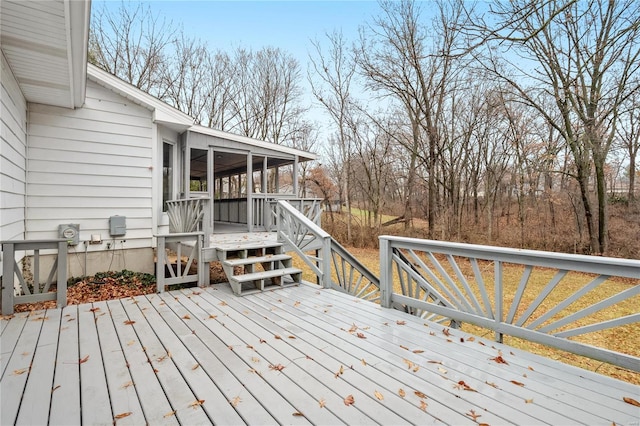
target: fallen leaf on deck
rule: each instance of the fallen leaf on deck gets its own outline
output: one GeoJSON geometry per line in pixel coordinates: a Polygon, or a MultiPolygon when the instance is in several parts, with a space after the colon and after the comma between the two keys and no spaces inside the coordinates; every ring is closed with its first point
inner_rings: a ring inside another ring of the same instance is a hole
{"type": "Polygon", "coordinates": [[[442,374],[447,374],[448,371],[445,369],[441,367],[438,367],[438,371],[442,374]]]}
{"type": "Polygon", "coordinates": [[[277,335],[274,335],[274,338],[277,339],[281,340],[282,339],[281,336],[277,335]]]}
{"type": "Polygon", "coordinates": [[[499,389],[498,385],[492,382],[485,381],[486,384],[493,387],[497,389],[499,389]]]}
{"type": "Polygon", "coordinates": [[[344,399],[344,403],[346,406],[350,406],[350,405],[354,404],[354,399],[353,395],[349,395],[345,398],[344,399]]]}
{"type": "Polygon", "coordinates": [[[176,412],[175,410],[170,412],[169,412],[164,415],[163,417],[165,418],[173,416],[177,413],[176,412]]]}
{"type": "Polygon", "coordinates": [[[519,382],[515,380],[510,380],[510,382],[518,386],[523,387],[525,386],[524,383],[519,382]]]}
{"type": "Polygon", "coordinates": [[[471,342],[475,341],[475,337],[471,336],[466,339],[466,340],[471,342]]]}
{"type": "Polygon", "coordinates": [[[468,391],[477,392],[477,391],[464,382],[465,381],[459,380],[456,386],[458,389],[462,389],[468,391]]]}
{"type": "Polygon", "coordinates": [[[114,415],[114,419],[121,419],[129,416],[133,413],[131,412],[123,412],[125,413],[121,413],[115,416],[114,415]]]}
{"type": "Polygon", "coordinates": [[[126,383],[121,386],[121,389],[125,389],[133,385],[133,383],[134,382],[130,381],[126,383]]]}
{"type": "Polygon", "coordinates": [[[398,325],[406,325],[406,321],[402,320],[397,320],[396,323],[398,325]]]}
{"type": "Polygon", "coordinates": [[[424,353],[424,350],[416,349],[412,351],[413,353],[417,354],[424,353]]]}
{"type": "Polygon", "coordinates": [[[377,399],[382,401],[383,399],[384,401],[384,397],[379,391],[375,390],[377,391],[374,391],[374,395],[377,399]]]}
{"type": "Polygon", "coordinates": [[[186,314],[182,317],[182,318],[186,320],[191,319],[190,315],[186,314]]]}
{"type": "Polygon", "coordinates": [[[219,304],[221,306],[227,306],[227,303],[225,301],[221,301],[219,304]]]}
{"type": "Polygon", "coordinates": [[[503,364],[507,364],[508,366],[508,362],[500,355],[497,356],[489,359],[496,362],[496,363],[503,364]]]}
{"type": "Polygon", "coordinates": [[[338,371],[338,372],[335,373],[334,377],[337,378],[344,373],[344,369],[342,365],[341,365],[338,371]]]}
{"type": "Polygon", "coordinates": [[[252,362],[256,363],[260,362],[260,359],[256,357],[252,357],[252,362]]]}
{"type": "Polygon", "coordinates": [[[399,345],[400,347],[401,348],[405,350],[409,350],[409,348],[405,346],[401,345],[399,345]]]}
{"type": "Polygon", "coordinates": [[[61,385],[56,385],[58,386],[53,387],[51,391],[51,393],[52,393],[61,387],[61,385]]]}
{"type": "Polygon", "coordinates": [[[15,375],[21,375],[28,371],[28,368],[24,368],[22,369],[14,370],[13,373],[15,375]]]}
{"type": "Polygon", "coordinates": [[[401,387],[398,391],[399,397],[400,395],[403,399],[406,395],[406,393],[401,387]]]}
{"type": "Polygon", "coordinates": [[[533,398],[529,399],[525,399],[525,403],[533,403],[533,398]]]}
{"type": "Polygon", "coordinates": [[[535,371],[533,367],[529,366],[528,365],[528,369],[531,371],[535,371]]]}
{"type": "Polygon", "coordinates": [[[632,398],[628,397],[623,397],[623,401],[629,404],[640,407],[640,402],[632,398]]]}
{"type": "Polygon", "coordinates": [[[191,369],[194,370],[198,369],[200,366],[197,362],[191,369]]]}
{"type": "Polygon", "coordinates": [[[292,415],[296,417],[304,417],[304,414],[298,411],[297,411],[292,414],[292,415]]]}
{"type": "Polygon", "coordinates": [[[350,333],[354,333],[358,328],[356,324],[355,323],[353,324],[352,325],[348,331],[350,333]]]}
{"type": "Polygon", "coordinates": [[[430,332],[430,334],[429,332],[430,336],[435,336],[435,332],[430,332]]]}
{"type": "Polygon", "coordinates": [[[324,398],[322,398],[318,401],[320,409],[321,408],[324,408],[326,404],[326,402],[324,398]]]}
{"type": "Polygon", "coordinates": [[[210,314],[208,318],[211,319],[216,319],[217,317],[217,315],[214,315],[210,314]]]}
{"type": "Polygon", "coordinates": [[[476,419],[482,416],[476,413],[472,408],[468,413],[466,413],[464,414],[470,417],[475,421],[478,420],[476,419]]]}
{"type": "Polygon", "coordinates": [[[124,321],[124,324],[127,325],[131,325],[135,324],[135,321],[131,320],[124,321]]]}
{"type": "Polygon", "coordinates": [[[100,308],[99,307],[96,307],[92,308],[88,311],[92,312],[96,312],[100,310],[100,308]]]}
{"type": "Polygon", "coordinates": [[[205,401],[204,399],[200,399],[195,401],[188,405],[191,407],[195,409],[197,408],[195,407],[201,406],[205,401]]]}
{"type": "Polygon", "coordinates": [[[421,400],[420,403],[420,409],[423,409],[421,410],[426,411],[427,407],[427,403],[423,400],[421,400]]]}
{"type": "Polygon", "coordinates": [[[88,361],[89,357],[89,355],[87,355],[87,356],[79,360],[79,364],[82,364],[88,361]]]}
{"type": "Polygon", "coordinates": [[[428,398],[427,397],[427,395],[419,391],[414,391],[414,394],[418,397],[422,399],[428,398]]]}
{"type": "Polygon", "coordinates": [[[281,371],[286,367],[281,364],[276,364],[278,365],[269,365],[269,369],[279,371],[281,371]]]}
{"type": "Polygon", "coordinates": [[[298,307],[301,303],[298,301],[296,301],[293,306],[296,307],[298,307]]]}
{"type": "Polygon", "coordinates": [[[292,335],[289,335],[288,338],[291,339],[296,339],[296,337],[292,335]]]}
{"type": "Polygon", "coordinates": [[[442,364],[442,362],[440,361],[430,360],[426,362],[436,364],[442,364]]]}
{"type": "Polygon", "coordinates": [[[367,362],[363,359],[361,359],[361,362],[363,366],[367,366],[367,362]]]}
{"type": "Polygon", "coordinates": [[[366,339],[366,336],[362,333],[359,332],[355,335],[357,335],[357,337],[362,339],[366,339]]]}
{"type": "Polygon", "coordinates": [[[451,334],[448,328],[444,328],[442,331],[443,334],[448,337],[452,335],[451,334]]]}
{"type": "Polygon", "coordinates": [[[262,343],[266,343],[266,340],[262,339],[260,339],[259,342],[262,343]]]}

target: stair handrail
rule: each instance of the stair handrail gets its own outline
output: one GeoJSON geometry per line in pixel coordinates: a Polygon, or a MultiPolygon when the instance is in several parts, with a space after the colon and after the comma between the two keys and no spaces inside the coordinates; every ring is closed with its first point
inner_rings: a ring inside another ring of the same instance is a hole
{"type": "Polygon", "coordinates": [[[279,240],[287,242],[305,263],[318,277],[319,281],[324,288],[332,288],[340,291],[347,292],[359,297],[374,301],[379,300],[380,279],[367,268],[345,248],[336,241],[332,236],[285,200],[278,200],[276,212],[278,216],[277,225],[277,232],[279,240]],[[305,251],[305,247],[310,247],[313,240],[321,240],[321,247],[317,256],[310,255],[305,251]]]}

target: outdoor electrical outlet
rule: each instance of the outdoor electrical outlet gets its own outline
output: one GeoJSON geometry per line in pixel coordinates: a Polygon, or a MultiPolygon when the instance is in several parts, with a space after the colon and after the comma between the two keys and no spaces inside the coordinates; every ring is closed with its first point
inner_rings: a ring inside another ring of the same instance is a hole
{"type": "Polygon", "coordinates": [[[109,243],[108,241],[106,244],[107,249],[110,249],[111,245],[110,241],[109,243]]]}

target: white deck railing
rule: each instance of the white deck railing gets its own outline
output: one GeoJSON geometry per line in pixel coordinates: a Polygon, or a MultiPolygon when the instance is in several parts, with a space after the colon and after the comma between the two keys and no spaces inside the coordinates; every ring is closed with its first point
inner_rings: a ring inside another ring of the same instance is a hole
{"type": "Polygon", "coordinates": [[[318,278],[319,283],[325,288],[333,288],[370,301],[379,301],[380,294],[378,278],[317,224],[288,202],[283,200],[278,200],[276,206],[278,238],[294,250],[318,278]]]}
{"type": "Polygon", "coordinates": [[[276,230],[278,217],[277,210],[277,205],[279,201],[285,201],[300,212],[319,227],[321,223],[321,199],[309,198],[298,198],[285,194],[253,194],[252,199],[254,227],[262,228],[268,231],[276,230]]]}
{"type": "Polygon", "coordinates": [[[2,249],[3,268],[2,273],[2,315],[13,315],[15,304],[26,303],[32,303],[56,299],[58,308],[66,306],[67,300],[67,240],[61,239],[54,240],[4,241],[0,242],[2,249]],[[26,280],[16,260],[16,252],[24,252],[25,256],[33,251],[32,280],[26,280]],[[41,280],[40,250],[55,251],[56,256],[44,282],[41,280]],[[18,294],[15,295],[14,282],[17,278],[18,294]],[[50,288],[55,281],[57,290],[51,293],[50,288]]]}
{"type": "Polygon", "coordinates": [[[448,319],[469,323],[495,332],[497,342],[502,340],[503,335],[509,335],[606,362],[640,372],[640,357],[616,352],[579,341],[588,334],[608,330],[615,331],[626,325],[640,322],[640,261],[524,250],[386,236],[380,239],[381,303],[384,307],[401,307],[411,313],[431,320],[448,319]],[[613,283],[611,278],[620,278],[619,282],[613,283]]]}

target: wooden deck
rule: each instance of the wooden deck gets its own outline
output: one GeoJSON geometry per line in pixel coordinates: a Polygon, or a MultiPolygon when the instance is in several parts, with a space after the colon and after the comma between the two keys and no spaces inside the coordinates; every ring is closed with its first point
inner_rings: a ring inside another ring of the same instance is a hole
{"type": "Polygon", "coordinates": [[[234,297],[227,285],[199,288],[24,314],[1,320],[1,424],[127,424],[394,424],[599,424],[638,425],[640,409],[622,401],[624,397],[640,399],[639,387],[510,348],[480,337],[473,338],[456,330],[443,330],[442,326],[342,294],[305,285],[241,297],[234,297]]]}

